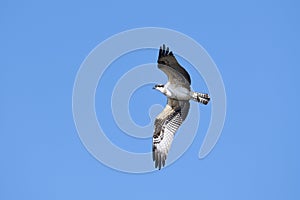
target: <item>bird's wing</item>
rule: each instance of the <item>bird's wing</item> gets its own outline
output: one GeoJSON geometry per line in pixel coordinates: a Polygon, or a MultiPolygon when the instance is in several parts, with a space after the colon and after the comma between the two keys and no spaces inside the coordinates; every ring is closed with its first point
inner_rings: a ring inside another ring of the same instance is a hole
{"type": "Polygon", "coordinates": [[[161,169],[161,167],[165,165],[165,162],[175,134],[179,127],[185,119],[188,113],[190,105],[188,101],[180,101],[168,98],[168,103],[164,109],[157,117],[155,121],[155,127],[153,137],[153,144],[152,148],[153,156],[153,160],[155,163],[155,167],[161,169]]]}
{"type": "Polygon", "coordinates": [[[168,77],[170,83],[172,84],[181,85],[185,87],[189,88],[191,83],[190,75],[188,73],[177,61],[175,57],[168,47],[166,48],[164,44],[162,47],[160,47],[158,59],[158,68],[162,70],[168,77]]]}

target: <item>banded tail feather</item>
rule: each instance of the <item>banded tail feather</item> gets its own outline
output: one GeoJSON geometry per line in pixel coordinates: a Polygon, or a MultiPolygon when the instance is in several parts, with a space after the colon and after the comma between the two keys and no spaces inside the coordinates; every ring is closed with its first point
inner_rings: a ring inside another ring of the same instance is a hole
{"type": "Polygon", "coordinates": [[[205,105],[207,105],[210,100],[210,98],[208,94],[203,93],[193,92],[192,95],[192,100],[197,101],[195,102],[199,102],[205,105]]]}

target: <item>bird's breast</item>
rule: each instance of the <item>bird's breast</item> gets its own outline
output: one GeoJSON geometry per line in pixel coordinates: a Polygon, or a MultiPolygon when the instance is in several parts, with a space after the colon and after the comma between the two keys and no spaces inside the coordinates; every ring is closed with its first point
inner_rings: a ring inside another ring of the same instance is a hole
{"type": "Polygon", "coordinates": [[[190,92],[187,88],[179,86],[178,87],[174,86],[176,87],[169,86],[167,89],[167,93],[166,95],[171,98],[179,100],[189,100],[191,99],[190,92]]]}

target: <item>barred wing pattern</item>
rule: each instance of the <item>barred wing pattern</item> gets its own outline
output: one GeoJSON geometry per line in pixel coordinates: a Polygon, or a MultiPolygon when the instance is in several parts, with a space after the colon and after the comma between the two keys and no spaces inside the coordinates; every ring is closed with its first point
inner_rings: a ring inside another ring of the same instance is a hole
{"type": "Polygon", "coordinates": [[[189,101],[180,101],[168,99],[168,103],[165,108],[157,117],[155,121],[155,128],[153,138],[153,145],[152,149],[153,153],[153,159],[156,168],[161,169],[161,167],[165,165],[165,161],[167,157],[169,151],[175,134],[178,129],[185,119],[188,113],[189,109],[189,101]]]}

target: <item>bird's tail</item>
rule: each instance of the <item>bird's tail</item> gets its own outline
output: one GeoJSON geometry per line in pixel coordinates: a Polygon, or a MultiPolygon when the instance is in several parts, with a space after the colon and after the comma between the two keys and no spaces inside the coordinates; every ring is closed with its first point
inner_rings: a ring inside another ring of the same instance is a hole
{"type": "Polygon", "coordinates": [[[208,94],[200,93],[196,92],[192,92],[192,100],[197,101],[195,102],[199,102],[205,105],[209,103],[208,102],[210,101],[210,98],[208,94]]]}

